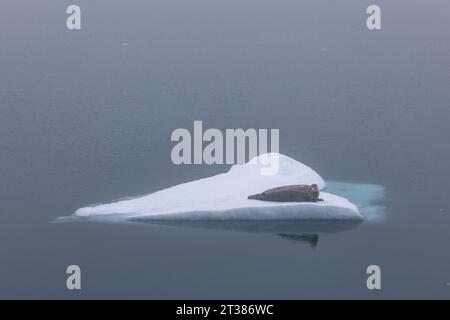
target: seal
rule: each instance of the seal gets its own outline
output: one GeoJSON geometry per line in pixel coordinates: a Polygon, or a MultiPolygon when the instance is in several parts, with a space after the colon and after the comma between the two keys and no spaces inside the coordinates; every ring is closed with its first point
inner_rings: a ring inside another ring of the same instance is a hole
{"type": "Polygon", "coordinates": [[[319,199],[319,194],[320,192],[318,187],[315,183],[311,185],[294,185],[278,187],[267,190],[259,194],[252,195],[248,196],[248,199],[257,200],[267,201],[286,202],[314,202],[323,201],[323,199],[319,199]]]}

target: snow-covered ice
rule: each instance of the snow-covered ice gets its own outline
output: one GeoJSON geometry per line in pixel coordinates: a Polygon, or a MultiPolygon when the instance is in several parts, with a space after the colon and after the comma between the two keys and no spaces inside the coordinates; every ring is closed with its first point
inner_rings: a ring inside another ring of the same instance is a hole
{"type": "Polygon", "coordinates": [[[136,220],[212,220],[216,221],[243,220],[265,221],[274,220],[363,220],[364,216],[357,205],[370,208],[373,200],[378,199],[384,188],[374,185],[355,184],[333,182],[328,187],[319,174],[307,166],[285,155],[278,155],[279,167],[277,174],[271,175],[261,175],[261,166],[272,159],[271,154],[263,154],[242,165],[233,165],[228,172],[210,177],[173,186],[144,196],[81,208],[75,212],[75,216],[82,217],[107,217],[115,219],[136,220]],[[325,201],[315,203],[297,202],[270,202],[246,199],[248,195],[255,194],[274,187],[297,184],[313,184],[317,184],[321,190],[320,197],[325,201]],[[343,197],[350,197],[355,189],[359,195],[355,204],[343,197]],[[335,194],[329,192],[335,190],[335,194]]]}

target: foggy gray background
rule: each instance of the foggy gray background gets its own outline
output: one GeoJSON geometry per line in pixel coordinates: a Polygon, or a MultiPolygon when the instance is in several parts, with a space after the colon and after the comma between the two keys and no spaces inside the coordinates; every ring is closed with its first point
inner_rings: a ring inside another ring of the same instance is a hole
{"type": "Polygon", "coordinates": [[[280,0],[42,1],[3,0],[0,9],[0,298],[450,298],[450,258],[448,253],[450,213],[448,202],[450,98],[450,3],[446,1],[320,1],[280,0]],[[77,208],[130,195],[141,194],[227,170],[228,166],[175,166],[170,162],[171,132],[178,127],[192,130],[194,120],[202,120],[205,128],[280,128],[280,151],[315,168],[325,179],[382,184],[387,187],[388,220],[378,224],[365,223],[347,232],[321,235],[317,249],[270,235],[158,226],[90,223],[51,223],[55,218],[73,213],[77,208]],[[382,6],[382,31],[369,31],[366,27],[366,7],[374,3],[382,6]],[[67,291],[65,268],[72,263],[82,268],[82,291],[67,291]],[[367,291],[365,269],[371,263],[382,268],[382,291],[367,291]],[[82,31],[66,30],[66,7],[76,3],[82,8],[82,31]]]}

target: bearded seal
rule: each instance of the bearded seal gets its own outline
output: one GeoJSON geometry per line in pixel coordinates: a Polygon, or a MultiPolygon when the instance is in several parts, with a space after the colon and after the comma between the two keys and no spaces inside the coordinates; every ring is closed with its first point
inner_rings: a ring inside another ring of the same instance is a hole
{"type": "Polygon", "coordinates": [[[286,202],[314,202],[323,201],[323,199],[319,199],[319,194],[320,192],[318,187],[315,183],[311,185],[294,185],[278,187],[267,190],[259,194],[252,195],[248,196],[248,199],[267,201],[286,202]]]}

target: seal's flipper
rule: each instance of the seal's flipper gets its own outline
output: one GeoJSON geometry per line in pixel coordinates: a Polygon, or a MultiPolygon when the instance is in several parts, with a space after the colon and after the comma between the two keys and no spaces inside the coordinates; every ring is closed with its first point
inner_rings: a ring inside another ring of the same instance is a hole
{"type": "Polygon", "coordinates": [[[260,194],[254,194],[256,195],[252,195],[248,196],[248,199],[255,200],[263,200],[263,196],[260,194]]]}

